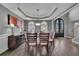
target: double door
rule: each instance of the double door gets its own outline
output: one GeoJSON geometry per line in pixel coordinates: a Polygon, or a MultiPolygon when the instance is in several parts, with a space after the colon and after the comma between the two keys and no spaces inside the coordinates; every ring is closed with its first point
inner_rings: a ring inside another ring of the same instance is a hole
{"type": "Polygon", "coordinates": [[[64,21],[60,18],[59,18],[55,20],[54,24],[55,26],[54,25],[55,30],[55,34],[56,32],[55,37],[64,37],[64,21]]]}

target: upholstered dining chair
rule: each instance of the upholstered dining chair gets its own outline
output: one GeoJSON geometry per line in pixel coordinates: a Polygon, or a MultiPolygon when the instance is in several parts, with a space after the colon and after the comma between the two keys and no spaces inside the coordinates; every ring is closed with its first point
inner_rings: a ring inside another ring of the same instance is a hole
{"type": "Polygon", "coordinates": [[[49,45],[48,47],[49,43],[49,33],[39,33],[39,37],[40,43],[39,42],[40,52],[40,56],[42,53],[41,54],[42,49],[41,51],[42,47],[44,47],[45,45],[47,52],[47,56],[49,53],[49,45]]]}
{"type": "Polygon", "coordinates": [[[55,42],[54,38],[55,40],[55,32],[51,32],[50,35],[49,42],[51,46],[53,45],[54,47],[55,43],[54,40],[55,42]]]}
{"type": "Polygon", "coordinates": [[[28,51],[28,56],[30,52],[30,47],[35,47],[36,49],[36,56],[37,54],[37,33],[27,33],[27,39],[28,51]]]}

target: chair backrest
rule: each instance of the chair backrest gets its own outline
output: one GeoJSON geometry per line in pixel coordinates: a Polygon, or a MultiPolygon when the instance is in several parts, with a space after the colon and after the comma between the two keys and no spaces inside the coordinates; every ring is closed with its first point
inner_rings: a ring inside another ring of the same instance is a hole
{"type": "Polygon", "coordinates": [[[51,33],[39,33],[39,36],[40,42],[48,42],[49,40],[49,34],[51,33]]]}
{"type": "Polygon", "coordinates": [[[55,32],[51,32],[50,35],[50,39],[54,39],[55,35],[55,32]]]}
{"type": "Polygon", "coordinates": [[[27,33],[27,41],[30,42],[37,42],[37,33],[27,33]]]}

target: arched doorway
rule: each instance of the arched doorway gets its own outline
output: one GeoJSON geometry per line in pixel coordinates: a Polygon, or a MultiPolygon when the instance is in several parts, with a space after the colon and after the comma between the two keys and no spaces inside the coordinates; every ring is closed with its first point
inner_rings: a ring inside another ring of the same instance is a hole
{"type": "Polygon", "coordinates": [[[56,32],[55,37],[64,37],[64,23],[63,19],[59,18],[57,19],[56,19],[54,23],[55,32],[55,34],[56,32]]]}

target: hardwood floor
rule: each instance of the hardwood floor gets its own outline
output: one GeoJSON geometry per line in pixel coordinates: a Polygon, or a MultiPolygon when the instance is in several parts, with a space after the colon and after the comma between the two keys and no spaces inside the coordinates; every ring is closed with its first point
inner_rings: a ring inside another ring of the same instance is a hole
{"type": "MultiPolygon", "coordinates": [[[[74,43],[73,44],[71,39],[61,38],[56,38],[55,41],[55,48],[53,48],[53,45],[51,48],[49,53],[51,54],[49,55],[56,56],[79,56],[79,45],[74,43]]],[[[6,52],[0,55],[3,56],[28,56],[27,45],[25,49],[25,43],[23,44],[16,49],[12,51],[11,50],[6,52]]],[[[46,52],[45,47],[43,47],[42,52],[43,55],[46,55],[46,52]]],[[[32,55],[32,52],[35,57],[35,48],[33,48],[34,52],[34,54],[32,50],[31,53],[32,55]]],[[[37,55],[39,56],[40,55],[39,52],[39,50],[37,55]]]]}
{"type": "Polygon", "coordinates": [[[55,40],[55,49],[53,51],[52,55],[55,56],[53,55],[58,56],[78,56],[79,54],[79,45],[78,45],[74,43],[73,44],[71,39],[59,38],[55,40]]]}

